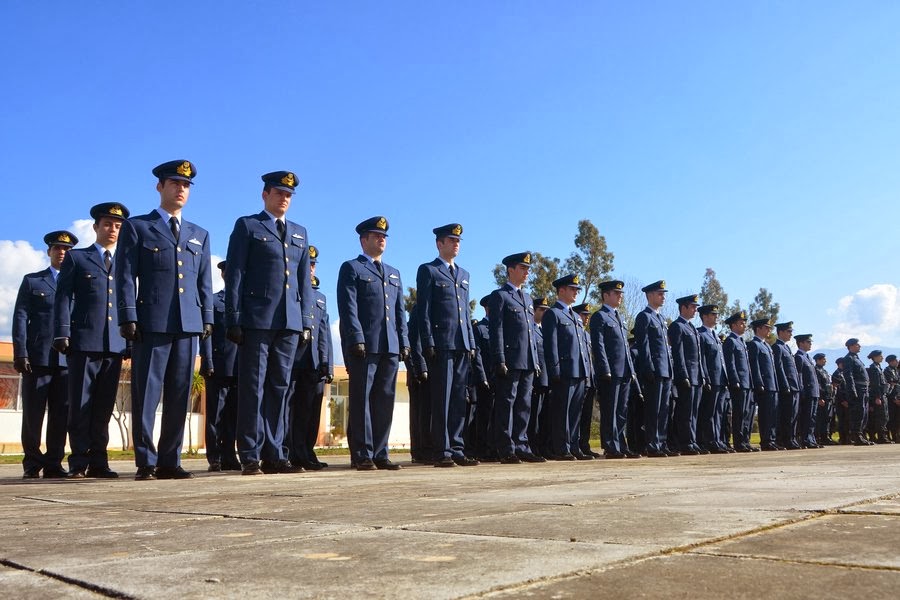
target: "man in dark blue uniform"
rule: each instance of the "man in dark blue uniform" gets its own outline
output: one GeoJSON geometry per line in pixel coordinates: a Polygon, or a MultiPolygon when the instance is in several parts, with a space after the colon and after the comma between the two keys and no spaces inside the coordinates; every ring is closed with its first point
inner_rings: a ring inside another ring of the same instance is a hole
{"type": "Polygon", "coordinates": [[[313,311],[314,316],[310,342],[298,348],[292,373],[286,413],[286,432],[285,443],[291,463],[313,471],[321,470],[329,465],[318,459],[314,449],[318,438],[325,387],[333,381],[333,347],[326,298],[319,290],[319,278],[314,274],[319,250],[310,245],[312,284],[315,300],[313,311]]]}
{"type": "Polygon", "coordinates": [[[752,394],[753,385],[747,344],[742,337],[747,329],[747,315],[743,310],[726,317],[725,323],[731,329],[723,344],[723,352],[732,410],[732,445],[736,452],[757,452],[759,448],[751,445],[750,440],[754,409],[752,394]]]}
{"type": "Polygon", "coordinates": [[[821,393],[814,362],[808,353],[811,349],[812,343],[812,334],[802,334],[794,336],[798,349],[794,356],[796,366],[799,377],[800,387],[799,412],[797,426],[797,433],[798,443],[805,448],[821,448],[824,447],[817,442],[815,433],[816,413],[821,393]]]}
{"type": "Polygon", "coordinates": [[[95,243],[89,247],[70,251],[63,263],[58,282],[55,315],[56,320],[54,348],[67,355],[69,375],[69,412],[68,427],[71,452],[68,460],[70,478],[117,478],[117,474],[109,468],[107,449],[109,441],[109,424],[115,405],[123,358],[126,352],[126,344],[113,320],[116,309],[114,282],[117,277],[113,261],[122,224],[129,216],[129,210],[119,203],[104,203],[91,207],[90,214],[94,219],[95,243]]]}
{"type": "Polygon", "coordinates": [[[545,363],[551,387],[551,445],[555,460],[592,460],[593,456],[584,454],[580,447],[580,419],[587,377],[590,373],[590,357],[581,317],[574,312],[571,307],[581,289],[579,277],[573,274],[569,274],[554,281],[552,285],[557,291],[557,301],[545,314],[542,322],[543,340],[545,363]]]}
{"type": "Polygon", "coordinates": [[[494,448],[494,432],[492,424],[496,386],[495,370],[491,353],[489,307],[490,295],[481,298],[479,302],[485,312],[485,316],[473,326],[473,333],[482,361],[483,366],[489,385],[478,388],[476,392],[476,402],[474,414],[473,435],[474,443],[469,445],[471,455],[483,462],[497,462],[499,459],[494,448]]]}
{"type": "Polygon", "coordinates": [[[339,272],[337,294],[342,350],[349,377],[349,417],[351,456],[357,470],[398,470],[400,465],[389,460],[388,442],[392,420],[399,360],[406,360],[410,352],[403,296],[403,289],[399,271],[382,261],[389,226],[385,216],[376,216],[361,222],[356,228],[363,253],[356,258],[343,263],[339,272]]]}
{"type": "Polygon", "coordinates": [[[428,380],[428,368],[422,350],[419,334],[418,303],[410,308],[408,315],[408,334],[410,346],[410,353],[405,362],[407,369],[407,386],[409,394],[410,444],[411,462],[415,464],[434,464],[434,452],[432,448],[431,433],[431,409],[430,392],[428,380]]]}
{"type": "Polygon", "coordinates": [[[472,328],[469,301],[470,274],[456,263],[463,229],[458,222],[434,228],[438,256],[432,262],[420,265],[416,276],[418,331],[419,340],[429,373],[431,404],[431,435],[436,467],[475,466],[479,461],[465,454],[463,435],[467,411],[466,395],[471,363],[474,358],[476,345],[472,328]]]}
{"type": "Polygon", "coordinates": [[[640,454],[631,450],[626,441],[626,425],[628,421],[628,400],[636,372],[627,340],[628,335],[619,310],[624,297],[624,281],[610,280],[599,284],[603,305],[590,319],[590,332],[593,362],[599,397],[601,437],[605,457],[610,459],[629,458],[638,458],[640,454]]]}
{"type": "Polygon", "coordinates": [[[687,455],[708,454],[708,450],[699,447],[697,443],[697,426],[700,403],[704,387],[708,385],[707,371],[704,357],[701,351],[699,334],[691,321],[696,314],[700,298],[695,294],[676,299],[679,309],[679,316],[668,327],[668,337],[671,347],[674,366],[674,380],[677,391],[677,396],[674,414],[675,418],[674,428],[680,452],[687,455]]]}
{"type": "Polygon", "coordinates": [[[186,414],[190,400],[194,360],[197,353],[197,337],[206,338],[211,334],[213,325],[213,301],[209,234],[206,230],[182,218],[182,210],[188,199],[196,168],[190,161],[176,159],[153,168],[153,175],[159,179],[156,188],[160,195],[160,206],[148,214],[130,218],[123,223],[115,256],[116,280],[115,292],[118,298],[118,322],[122,337],[133,342],[132,371],[132,429],[138,480],[188,478],[193,476],[180,466],[186,414]],[[161,399],[164,404],[158,452],[153,433],[157,408],[161,399]]]}
{"type": "Polygon", "coordinates": [[[291,371],[298,346],[308,344],[311,339],[314,297],[311,283],[308,233],[304,227],[285,218],[299,179],[292,171],[277,171],[262,175],[264,208],[260,213],[238,218],[229,240],[225,279],[227,337],[241,347],[238,362],[238,386],[237,447],[244,475],[302,472],[303,468],[292,464],[284,453],[284,416],[291,371]]]}
{"type": "Polygon", "coordinates": [[[886,403],[887,389],[886,381],[882,369],[883,355],[881,350],[872,350],[867,357],[872,361],[867,368],[870,382],[869,397],[869,415],[867,429],[868,438],[870,442],[879,443],[887,443],[887,407],[886,403]]]}
{"type": "MultiPolygon", "coordinates": [[[[238,394],[237,369],[238,346],[226,337],[227,330],[225,314],[225,290],[221,289],[214,297],[214,332],[201,343],[201,373],[205,379],[206,391],[206,456],[208,463],[208,471],[215,472],[225,470],[241,471],[241,465],[236,455],[237,402],[238,394]]],[[[224,281],[226,261],[220,261],[217,266],[224,281]]]]}
{"type": "Polygon", "coordinates": [[[495,383],[493,421],[494,449],[501,463],[516,464],[524,459],[531,462],[539,462],[539,457],[533,454],[527,438],[527,434],[531,411],[530,402],[534,375],[539,367],[533,329],[533,300],[522,288],[529,274],[532,259],[530,251],[505,256],[502,262],[507,272],[507,283],[490,295],[488,309],[490,317],[489,326],[491,363],[494,369],[495,383]]]}
{"type": "Polygon", "coordinates": [[[777,406],[778,415],[777,436],[778,444],[789,450],[802,449],[797,439],[797,419],[799,412],[800,382],[792,350],[787,344],[792,338],[793,322],[776,323],[776,341],[772,348],[779,390],[777,406]]]}
{"type": "Polygon", "coordinates": [[[819,445],[824,446],[838,444],[832,440],[831,424],[835,413],[835,388],[832,382],[832,378],[825,367],[827,360],[825,354],[820,352],[813,356],[816,368],[816,374],[821,394],[816,413],[816,440],[819,445]]]}
{"type": "Polygon", "coordinates": [[[898,371],[898,359],[896,355],[890,354],[884,359],[888,364],[884,371],[886,386],[885,402],[887,406],[888,419],[887,426],[887,435],[886,439],[888,443],[897,443],[900,439],[900,423],[898,423],[898,408],[900,408],[900,371],[898,371]]]}
{"type": "Polygon", "coordinates": [[[15,370],[22,375],[22,412],[23,479],[39,478],[42,469],[45,478],[62,478],[68,476],[61,464],[65,451],[68,404],[68,374],[65,357],[52,347],[54,322],[54,306],[58,275],[66,254],[79,241],[71,232],[61,230],[52,232],[44,236],[50,263],[48,268],[24,276],[17,295],[13,313],[12,332],[15,370]],[[41,437],[45,410],[47,414],[46,451],[41,452],[41,437]]]}
{"type": "Polygon", "coordinates": [[[642,287],[649,304],[635,318],[634,334],[638,360],[636,365],[637,371],[645,392],[644,411],[644,429],[646,444],[645,454],[650,457],[678,456],[678,451],[668,446],[669,404],[674,370],[671,351],[669,347],[665,320],[659,312],[665,301],[666,287],[664,279],[642,287]]]}
{"type": "Polygon", "coordinates": [[[722,437],[721,426],[725,409],[725,399],[728,383],[722,343],[715,329],[718,319],[719,311],[717,305],[703,305],[698,310],[702,324],[698,331],[705,366],[707,371],[708,385],[704,387],[699,408],[697,432],[698,445],[712,453],[729,453],[722,437]]]}
{"type": "Polygon", "coordinates": [[[594,402],[597,397],[596,386],[597,385],[591,348],[591,341],[588,327],[593,310],[593,306],[589,303],[582,303],[572,307],[573,312],[581,318],[583,327],[582,332],[588,356],[588,374],[585,381],[585,391],[582,401],[581,414],[579,418],[579,449],[582,454],[598,459],[602,455],[592,450],[590,444],[590,438],[593,419],[594,402]]]}
{"type": "Polygon", "coordinates": [[[768,318],[763,318],[752,321],[750,325],[754,332],[754,336],[747,345],[754,399],[758,407],[758,415],[761,449],[765,451],[773,451],[786,449],[776,443],[778,382],[777,384],[775,361],[772,350],[766,340],[772,329],[768,318]]]}
{"type": "Polygon", "coordinates": [[[548,297],[541,297],[533,300],[534,314],[534,337],[537,349],[538,367],[532,386],[531,409],[528,430],[529,445],[534,455],[545,459],[552,454],[550,443],[550,412],[548,399],[549,395],[549,384],[544,359],[542,323],[543,316],[550,307],[548,297]]]}

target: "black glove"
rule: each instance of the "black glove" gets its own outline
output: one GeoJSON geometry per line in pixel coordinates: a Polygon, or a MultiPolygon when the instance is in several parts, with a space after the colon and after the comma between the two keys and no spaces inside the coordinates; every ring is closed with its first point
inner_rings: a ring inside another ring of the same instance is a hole
{"type": "Polygon", "coordinates": [[[325,378],[329,375],[330,367],[329,363],[321,362],[318,367],[317,372],[320,378],[325,378]]]}
{"type": "Polygon", "coordinates": [[[533,375],[537,378],[540,378],[542,371],[540,367],[539,366],[535,368],[535,375],[533,375]]]}
{"type": "Polygon", "coordinates": [[[490,386],[489,382],[485,380],[479,383],[479,386],[482,391],[490,391],[490,386]]]}
{"type": "Polygon", "coordinates": [[[419,376],[417,381],[421,384],[427,383],[428,379],[428,373],[427,371],[423,371],[419,376]]]}
{"type": "Polygon", "coordinates": [[[764,386],[759,386],[756,388],[756,392],[760,393],[764,393],[765,391],[765,390],[764,386]]]}
{"type": "Polygon", "coordinates": [[[305,328],[300,332],[299,339],[299,345],[302,346],[308,344],[311,340],[312,336],[310,328],[305,328]]]}
{"type": "Polygon", "coordinates": [[[142,339],[140,330],[135,322],[129,322],[120,326],[120,335],[126,340],[134,342],[141,342],[142,339]]]}
{"type": "Polygon", "coordinates": [[[495,372],[498,377],[505,378],[508,374],[509,371],[505,363],[498,363],[495,367],[495,372]]]}
{"type": "Polygon", "coordinates": [[[213,376],[215,372],[214,368],[211,366],[201,370],[201,375],[204,377],[209,378],[213,376]]]}
{"type": "Polygon", "coordinates": [[[239,346],[243,344],[244,339],[243,328],[239,325],[229,326],[226,332],[226,338],[230,341],[239,346]]]}
{"type": "Polygon", "coordinates": [[[402,347],[400,351],[399,357],[400,361],[405,361],[409,359],[410,355],[410,348],[408,347],[402,347]]]}
{"type": "Polygon", "coordinates": [[[213,331],[213,324],[204,324],[202,333],[200,335],[200,339],[201,341],[205,340],[211,336],[213,331]]]}
{"type": "Polygon", "coordinates": [[[15,358],[14,363],[14,369],[19,373],[24,374],[28,374],[32,373],[32,368],[29,359],[26,357],[21,357],[19,358],[15,358]]]}
{"type": "Polygon", "coordinates": [[[740,386],[729,386],[729,391],[730,389],[731,393],[735,394],[739,393],[741,389],[740,386]]]}
{"type": "Polygon", "coordinates": [[[689,379],[686,378],[682,380],[682,386],[685,387],[691,387],[691,383],[689,379]]]}
{"type": "Polygon", "coordinates": [[[349,351],[352,356],[359,358],[366,358],[366,347],[364,343],[357,343],[359,344],[354,344],[349,347],[349,351]]]}
{"type": "Polygon", "coordinates": [[[709,383],[704,383],[703,388],[704,391],[711,391],[712,387],[709,383]]]}
{"type": "Polygon", "coordinates": [[[613,379],[611,373],[605,373],[599,376],[602,381],[609,382],[613,379]]]}
{"type": "Polygon", "coordinates": [[[426,361],[430,361],[435,358],[436,354],[434,347],[429,346],[424,348],[422,354],[426,361]]]}
{"type": "Polygon", "coordinates": [[[474,349],[472,349],[468,352],[470,360],[475,360],[476,356],[476,350],[474,349]]]}
{"type": "Polygon", "coordinates": [[[333,377],[329,372],[329,374],[325,376],[324,380],[326,384],[331,384],[333,381],[333,377]]]}
{"type": "Polygon", "coordinates": [[[58,353],[65,355],[68,353],[70,345],[68,337],[53,339],[52,346],[58,353]]]}

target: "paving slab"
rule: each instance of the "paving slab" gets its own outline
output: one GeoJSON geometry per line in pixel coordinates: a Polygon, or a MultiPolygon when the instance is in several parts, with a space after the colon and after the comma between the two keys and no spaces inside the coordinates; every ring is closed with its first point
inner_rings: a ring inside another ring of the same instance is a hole
{"type": "Polygon", "coordinates": [[[570,598],[614,598],[676,600],[747,600],[795,598],[806,598],[820,600],[845,600],[849,598],[864,598],[868,600],[894,600],[900,585],[900,572],[879,570],[835,568],[829,566],[753,559],[687,555],[676,555],[650,559],[593,573],[581,574],[552,581],[520,586],[487,594],[481,597],[550,599],[559,600],[570,598]]]}
{"type": "Polygon", "coordinates": [[[31,600],[37,600],[65,598],[77,600],[96,600],[109,597],[42,574],[24,570],[11,568],[0,565],[0,588],[4,598],[27,598],[31,600]]]}

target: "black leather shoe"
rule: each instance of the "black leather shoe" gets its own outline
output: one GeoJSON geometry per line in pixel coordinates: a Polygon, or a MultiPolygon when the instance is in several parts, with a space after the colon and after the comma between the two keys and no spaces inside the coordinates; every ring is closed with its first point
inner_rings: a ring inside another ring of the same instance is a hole
{"type": "Polygon", "coordinates": [[[514,454],[512,454],[500,458],[500,464],[519,464],[522,462],[520,458],[514,454]]]}
{"type": "Polygon", "coordinates": [[[370,459],[364,459],[364,460],[357,462],[355,466],[356,470],[361,471],[372,471],[377,469],[375,463],[370,459]]]}
{"type": "Polygon", "coordinates": [[[594,458],[597,459],[601,458],[603,456],[602,454],[591,450],[591,451],[585,453],[588,454],[594,458]]]}
{"type": "Polygon", "coordinates": [[[624,454],[627,459],[637,459],[641,458],[641,454],[630,450],[626,450],[625,449],[624,454]]]}
{"type": "Polygon", "coordinates": [[[401,465],[393,462],[388,459],[380,460],[373,461],[377,469],[382,470],[387,470],[394,471],[402,469],[401,465]]]}
{"type": "Polygon", "coordinates": [[[735,453],[736,451],[736,449],[734,447],[730,446],[726,446],[725,449],[727,453],[735,453]]]}
{"type": "Polygon", "coordinates": [[[477,466],[481,463],[478,460],[467,456],[462,456],[460,457],[454,457],[453,460],[457,465],[462,466],[477,466]]]}
{"type": "Polygon", "coordinates": [[[684,448],[680,451],[682,455],[698,455],[701,453],[700,450],[690,447],[686,448],[684,448]]]}
{"type": "Polygon", "coordinates": [[[711,451],[707,449],[703,448],[696,448],[695,446],[695,450],[697,450],[700,455],[707,455],[711,454],[711,451]]]}
{"type": "Polygon", "coordinates": [[[23,479],[36,479],[40,477],[40,468],[36,469],[29,469],[24,471],[23,475],[23,479]]]}
{"type": "Polygon", "coordinates": [[[566,453],[568,454],[558,455],[553,456],[553,460],[558,461],[572,461],[576,460],[576,456],[566,453]]]}
{"type": "Polygon", "coordinates": [[[533,463],[542,463],[547,461],[542,457],[529,452],[521,452],[515,454],[522,462],[533,463]]]}
{"type": "Polygon", "coordinates": [[[89,467],[85,473],[86,477],[91,478],[111,479],[115,479],[119,477],[118,473],[113,471],[107,467],[89,467]]]}
{"type": "Polygon", "coordinates": [[[46,468],[46,466],[43,470],[43,478],[48,479],[63,479],[68,477],[68,472],[60,467],[53,466],[55,467],[46,468]]]}
{"type": "Polygon", "coordinates": [[[446,456],[441,458],[434,461],[434,468],[451,468],[456,466],[456,464],[452,458],[446,456]]]}
{"type": "Polygon", "coordinates": [[[669,450],[668,448],[664,450],[665,454],[669,457],[676,457],[681,455],[682,454],[678,451],[670,449],[669,450]]]}
{"type": "Polygon", "coordinates": [[[741,446],[734,449],[734,450],[739,453],[750,453],[754,451],[748,446],[741,446]]]}
{"type": "Polygon", "coordinates": [[[306,460],[291,460],[292,464],[298,465],[302,467],[307,471],[319,471],[325,468],[321,463],[317,462],[313,462],[306,460]]]}
{"type": "Polygon", "coordinates": [[[320,461],[317,457],[313,456],[311,460],[311,462],[318,465],[322,469],[326,468],[329,466],[327,462],[320,461]]]}
{"type": "Polygon", "coordinates": [[[280,460],[272,462],[263,461],[260,467],[263,473],[268,474],[291,474],[304,472],[303,467],[294,465],[288,460],[280,460]]]}
{"type": "Polygon", "coordinates": [[[83,479],[87,476],[85,470],[81,469],[71,470],[67,475],[67,479],[83,479]]]}
{"type": "Polygon", "coordinates": [[[140,481],[153,480],[157,479],[155,474],[156,468],[152,466],[146,466],[144,467],[138,467],[135,476],[135,480],[140,481]]]}
{"type": "Polygon", "coordinates": [[[760,447],[754,446],[747,446],[750,448],[751,452],[757,452],[761,451],[760,447]]]}
{"type": "Polygon", "coordinates": [[[760,447],[762,451],[777,451],[782,449],[782,448],[774,444],[764,444],[760,447]]]}
{"type": "Polygon", "coordinates": [[[627,457],[624,453],[607,451],[603,454],[606,459],[623,459],[627,457]]]}
{"type": "Polygon", "coordinates": [[[262,475],[263,473],[260,467],[260,463],[256,461],[252,461],[242,465],[241,470],[241,475],[262,475]]]}
{"type": "Polygon", "coordinates": [[[498,463],[500,458],[495,455],[486,455],[484,456],[479,456],[478,460],[481,462],[488,463],[498,463]]]}
{"type": "Polygon", "coordinates": [[[671,456],[664,451],[648,450],[646,456],[652,458],[663,458],[671,456]]]}
{"type": "Polygon", "coordinates": [[[221,463],[217,462],[213,462],[208,465],[207,471],[210,472],[219,472],[223,471],[221,463]]]}
{"type": "Polygon", "coordinates": [[[577,452],[572,452],[572,454],[576,459],[581,461],[594,460],[594,456],[587,455],[579,451],[577,452]]]}
{"type": "Polygon", "coordinates": [[[727,449],[725,448],[715,447],[707,450],[707,453],[714,454],[727,454],[729,453],[727,449]]]}
{"type": "Polygon", "coordinates": [[[186,479],[193,478],[193,474],[184,470],[180,465],[175,467],[157,467],[156,472],[156,479],[186,479]]]}

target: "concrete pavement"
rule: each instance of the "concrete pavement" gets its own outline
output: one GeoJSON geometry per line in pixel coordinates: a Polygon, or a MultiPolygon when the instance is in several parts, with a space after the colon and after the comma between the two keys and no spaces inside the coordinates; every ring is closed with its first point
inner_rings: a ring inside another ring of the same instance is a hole
{"type": "Polygon", "coordinates": [[[408,465],[400,472],[358,472],[349,470],[346,457],[326,457],[333,466],[320,473],[247,477],[229,473],[206,474],[204,460],[185,461],[198,477],[188,481],[135,482],[133,464],[113,464],[122,480],[22,481],[20,465],[0,465],[0,589],[6,598],[106,597],[127,598],[327,598],[594,597],[665,598],[896,598],[900,587],[900,446],[838,447],[806,451],[631,460],[511,465],[488,464],[472,468],[439,469],[408,465]]]}

